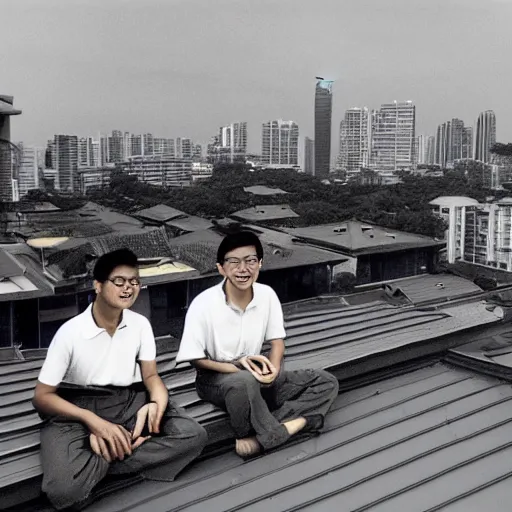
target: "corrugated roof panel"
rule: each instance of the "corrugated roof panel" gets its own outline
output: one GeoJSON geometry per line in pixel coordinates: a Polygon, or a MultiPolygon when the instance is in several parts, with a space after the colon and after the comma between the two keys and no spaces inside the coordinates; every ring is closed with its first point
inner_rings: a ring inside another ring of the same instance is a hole
{"type": "MultiPolygon", "coordinates": [[[[90,512],[146,512],[194,511],[225,512],[230,511],[271,512],[295,510],[329,511],[333,510],[422,511],[464,498],[468,490],[474,492],[512,471],[512,414],[512,387],[500,381],[439,364],[348,392],[339,396],[326,420],[325,432],[320,436],[278,450],[244,463],[231,453],[200,462],[172,483],[142,483],[124,491],[118,496],[108,497],[90,507],[90,512]]],[[[470,499],[466,498],[467,510],[474,510],[470,499]]]]}

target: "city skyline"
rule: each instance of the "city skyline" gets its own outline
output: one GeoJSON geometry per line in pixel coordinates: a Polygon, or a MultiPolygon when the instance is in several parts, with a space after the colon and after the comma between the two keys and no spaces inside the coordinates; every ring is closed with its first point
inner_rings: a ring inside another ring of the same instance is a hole
{"type": "MultiPolygon", "coordinates": [[[[16,2],[8,0],[3,7],[10,20],[0,35],[0,43],[10,50],[0,55],[0,90],[14,96],[24,115],[13,123],[13,139],[40,146],[54,133],[96,134],[120,127],[130,132],[157,133],[164,137],[186,136],[206,144],[214,128],[236,119],[245,119],[252,128],[269,119],[293,119],[301,128],[301,135],[313,137],[312,77],[320,75],[333,80],[333,125],[338,126],[345,110],[361,104],[374,108],[387,101],[412,99],[417,107],[417,133],[434,134],[437,126],[446,119],[446,114],[474,123],[480,112],[493,109],[499,119],[498,141],[512,140],[512,106],[508,104],[507,69],[501,65],[508,56],[508,23],[512,18],[512,2],[493,0],[486,2],[451,0],[422,3],[400,0],[335,2],[331,0],[282,2],[240,2],[221,0],[215,4],[197,0],[180,1],[110,2],[106,6],[92,0],[71,6],[62,0],[16,2]],[[378,35],[381,26],[394,26],[399,32],[387,31],[384,38],[378,35]],[[123,48],[112,59],[114,48],[123,48]],[[221,15],[217,24],[209,21],[221,15]],[[471,28],[478,27],[478,38],[471,28]],[[275,54],[275,47],[285,50],[275,54]]],[[[260,145],[259,130],[249,128],[248,151],[257,151],[260,145]]],[[[337,152],[337,132],[332,130],[333,152],[337,152]]]]}

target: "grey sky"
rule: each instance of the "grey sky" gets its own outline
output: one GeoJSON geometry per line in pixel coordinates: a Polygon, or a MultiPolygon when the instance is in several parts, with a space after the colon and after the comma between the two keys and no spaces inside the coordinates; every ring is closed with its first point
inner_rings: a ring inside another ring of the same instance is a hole
{"type": "Polygon", "coordinates": [[[13,119],[13,139],[41,145],[55,133],[94,135],[114,129],[172,137],[189,137],[205,143],[220,125],[247,119],[250,150],[259,151],[262,121],[279,118],[298,121],[302,136],[312,136],[315,75],[334,79],[333,139],[337,140],[339,123],[346,108],[368,105],[372,109],[387,101],[411,99],[417,104],[417,133],[434,133],[437,124],[456,116],[472,126],[480,110],[494,109],[497,117],[497,139],[504,142],[512,141],[512,103],[509,98],[512,84],[511,48],[512,0],[0,0],[0,93],[15,95],[15,105],[23,110],[23,115],[13,119]]]}

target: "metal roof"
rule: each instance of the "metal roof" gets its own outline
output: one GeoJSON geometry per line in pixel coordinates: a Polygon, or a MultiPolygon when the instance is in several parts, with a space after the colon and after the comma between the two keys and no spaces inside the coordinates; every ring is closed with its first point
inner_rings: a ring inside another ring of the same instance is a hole
{"type": "MultiPolygon", "coordinates": [[[[404,361],[438,352],[462,343],[461,333],[483,325],[499,324],[500,318],[480,301],[426,311],[413,307],[394,307],[382,301],[364,305],[350,306],[330,304],[326,307],[297,311],[286,315],[287,339],[286,368],[329,368],[342,381],[368,373],[371,369],[388,367],[392,361],[404,361]],[[460,333],[456,337],[446,338],[450,334],[460,333]]],[[[271,468],[274,460],[280,466],[311,456],[311,464],[319,461],[326,469],[333,460],[327,453],[345,444],[337,438],[352,432],[363,432],[358,425],[350,427],[354,412],[346,409],[341,413],[334,411],[328,418],[328,428],[336,432],[334,439],[329,433],[298,447],[286,447],[276,455],[271,455],[244,465],[232,453],[208,460],[171,484],[144,483],[133,495],[134,488],[117,494],[114,500],[98,503],[96,510],[175,510],[189,482],[192,486],[185,495],[192,496],[190,504],[196,506],[194,500],[204,496],[198,487],[187,479],[198,471],[203,482],[208,481],[208,494],[217,495],[223,487],[234,485],[232,472],[222,476],[232,463],[243,468],[242,480],[248,468],[260,468],[248,480],[264,478],[260,464],[271,468]],[[141,507],[147,507],[143,493],[148,493],[157,501],[148,508],[133,508],[138,501],[141,507]],[[158,502],[158,494],[174,490],[180,494],[158,502]],[[217,475],[211,482],[207,476],[217,475]]],[[[0,488],[4,499],[19,498],[21,486],[23,499],[34,498],[41,472],[38,452],[40,419],[29,403],[42,360],[21,361],[0,364],[0,488]]],[[[207,428],[212,446],[229,440],[232,435],[223,412],[199,399],[194,388],[194,370],[187,364],[174,365],[178,342],[172,341],[165,345],[165,352],[159,349],[158,368],[164,382],[171,391],[173,399],[207,428]]],[[[426,380],[434,386],[422,399],[416,390],[410,395],[413,402],[440,408],[445,423],[447,410],[441,407],[451,395],[456,402],[479,391],[483,386],[481,378],[461,379],[455,387],[448,389],[445,380],[440,385],[436,378],[426,380]]],[[[380,414],[387,407],[380,396],[361,401],[363,412],[359,415],[363,421],[370,414],[380,414]]],[[[393,412],[401,423],[407,415],[400,397],[393,412]]],[[[349,460],[335,451],[338,465],[349,460]]],[[[345,407],[346,395],[342,394],[337,407],[345,407]]],[[[345,486],[342,479],[336,479],[337,492],[345,486]]],[[[226,508],[215,508],[217,501],[212,501],[212,510],[229,510],[233,502],[226,508]]],[[[354,464],[363,453],[354,448],[354,464]]],[[[302,468],[306,472],[314,467],[306,463],[302,468]]],[[[241,496],[252,496],[252,491],[242,491],[241,496]]],[[[308,488],[308,476],[300,481],[308,488]]],[[[361,396],[374,394],[368,391],[358,392],[361,396]]],[[[244,506],[253,506],[253,501],[246,501],[244,506]]],[[[403,391],[397,391],[395,396],[403,397],[403,391]]],[[[278,491],[264,488],[266,494],[278,491]]],[[[471,402],[475,411],[479,402],[471,402]]],[[[488,405],[490,397],[483,397],[488,405]]],[[[369,436],[376,425],[368,430],[369,436]]],[[[309,490],[302,497],[311,495],[309,490]]]]}
{"type": "Polygon", "coordinates": [[[178,229],[185,232],[191,232],[205,230],[213,227],[213,223],[209,220],[200,217],[187,215],[183,217],[174,218],[169,221],[165,223],[169,227],[178,229]]]}
{"type": "Polygon", "coordinates": [[[281,228],[286,232],[295,237],[330,248],[347,251],[354,254],[370,254],[396,251],[414,248],[442,246],[447,243],[426,236],[403,232],[393,229],[389,229],[356,220],[349,220],[335,223],[299,228],[281,228]]]}
{"type": "Polygon", "coordinates": [[[335,510],[393,512],[400,510],[411,512],[440,510],[503,511],[511,497],[512,455],[512,388],[510,384],[443,364],[435,364],[398,376],[385,379],[341,394],[327,417],[323,434],[245,462],[232,453],[224,453],[198,463],[171,483],[141,483],[92,505],[89,512],[146,512],[194,511],[225,512],[230,511],[267,512],[306,510],[318,512],[335,510]],[[492,499],[493,486],[502,481],[509,485],[500,487],[500,503],[492,499]],[[491,498],[483,502],[481,493],[491,498]]]}
{"type": "Polygon", "coordinates": [[[238,211],[230,215],[233,218],[237,218],[249,222],[276,220],[293,218],[297,218],[300,216],[291,209],[289,205],[285,204],[280,204],[276,205],[259,205],[238,211]]]}
{"type": "Polygon", "coordinates": [[[178,217],[187,215],[181,211],[171,207],[164,204],[160,204],[153,207],[137,211],[134,215],[142,219],[163,223],[178,217]]]}
{"type": "Polygon", "coordinates": [[[254,185],[256,186],[244,187],[244,192],[253,194],[254,195],[268,196],[284,194],[288,194],[288,192],[278,188],[273,188],[265,186],[259,185],[254,185]]]}
{"type": "MultiPolygon", "coordinates": [[[[264,251],[263,266],[263,271],[345,261],[346,257],[338,253],[298,243],[294,243],[289,235],[269,230],[262,231],[257,227],[264,251]]],[[[218,247],[224,235],[214,230],[208,229],[187,234],[171,239],[170,244],[177,260],[182,261],[197,269],[203,274],[216,271],[216,259],[218,247]]]]}
{"type": "Polygon", "coordinates": [[[482,292],[481,288],[467,279],[449,274],[427,274],[399,280],[388,283],[385,287],[391,295],[402,293],[414,304],[442,300],[448,300],[463,296],[482,292]]]}

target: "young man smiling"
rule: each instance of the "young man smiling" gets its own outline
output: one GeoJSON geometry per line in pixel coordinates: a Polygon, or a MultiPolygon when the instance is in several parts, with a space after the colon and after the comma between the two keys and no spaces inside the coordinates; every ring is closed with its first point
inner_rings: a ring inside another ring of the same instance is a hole
{"type": "Polygon", "coordinates": [[[242,231],[225,237],[218,248],[217,269],[224,279],[222,283],[199,294],[192,302],[186,316],[185,326],[176,362],[189,361],[197,368],[196,387],[200,398],[226,410],[236,437],[236,451],[241,456],[248,456],[279,446],[300,431],[316,431],[322,428],[325,416],[338,393],[338,383],[334,376],[322,370],[285,371],[283,362],[285,331],[281,304],[276,294],[270,287],[256,282],[262,265],[263,251],[262,245],[255,233],[242,231]],[[264,342],[271,342],[271,348],[268,358],[260,353],[264,342]]]}
{"type": "Polygon", "coordinates": [[[96,299],[85,311],[67,322],[59,329],[51,343],[36,386],[33,403],[42,417],[49,420],[41,429],[41,458],[43,470],[43,490],[56,509],[79,508],[86,504],[93,488],[108,474],[117,475],[139,473],[146,478],[170,481],[201,452],[206,442],[206,431],[195,421],[169,401],[168,391],[157,372],[155,340],[150,323],[145,317],[129,310],[139,294],[140,284],[136,256],[126,248],[103,255],[98,260],[93,271],[96,299]]]}

